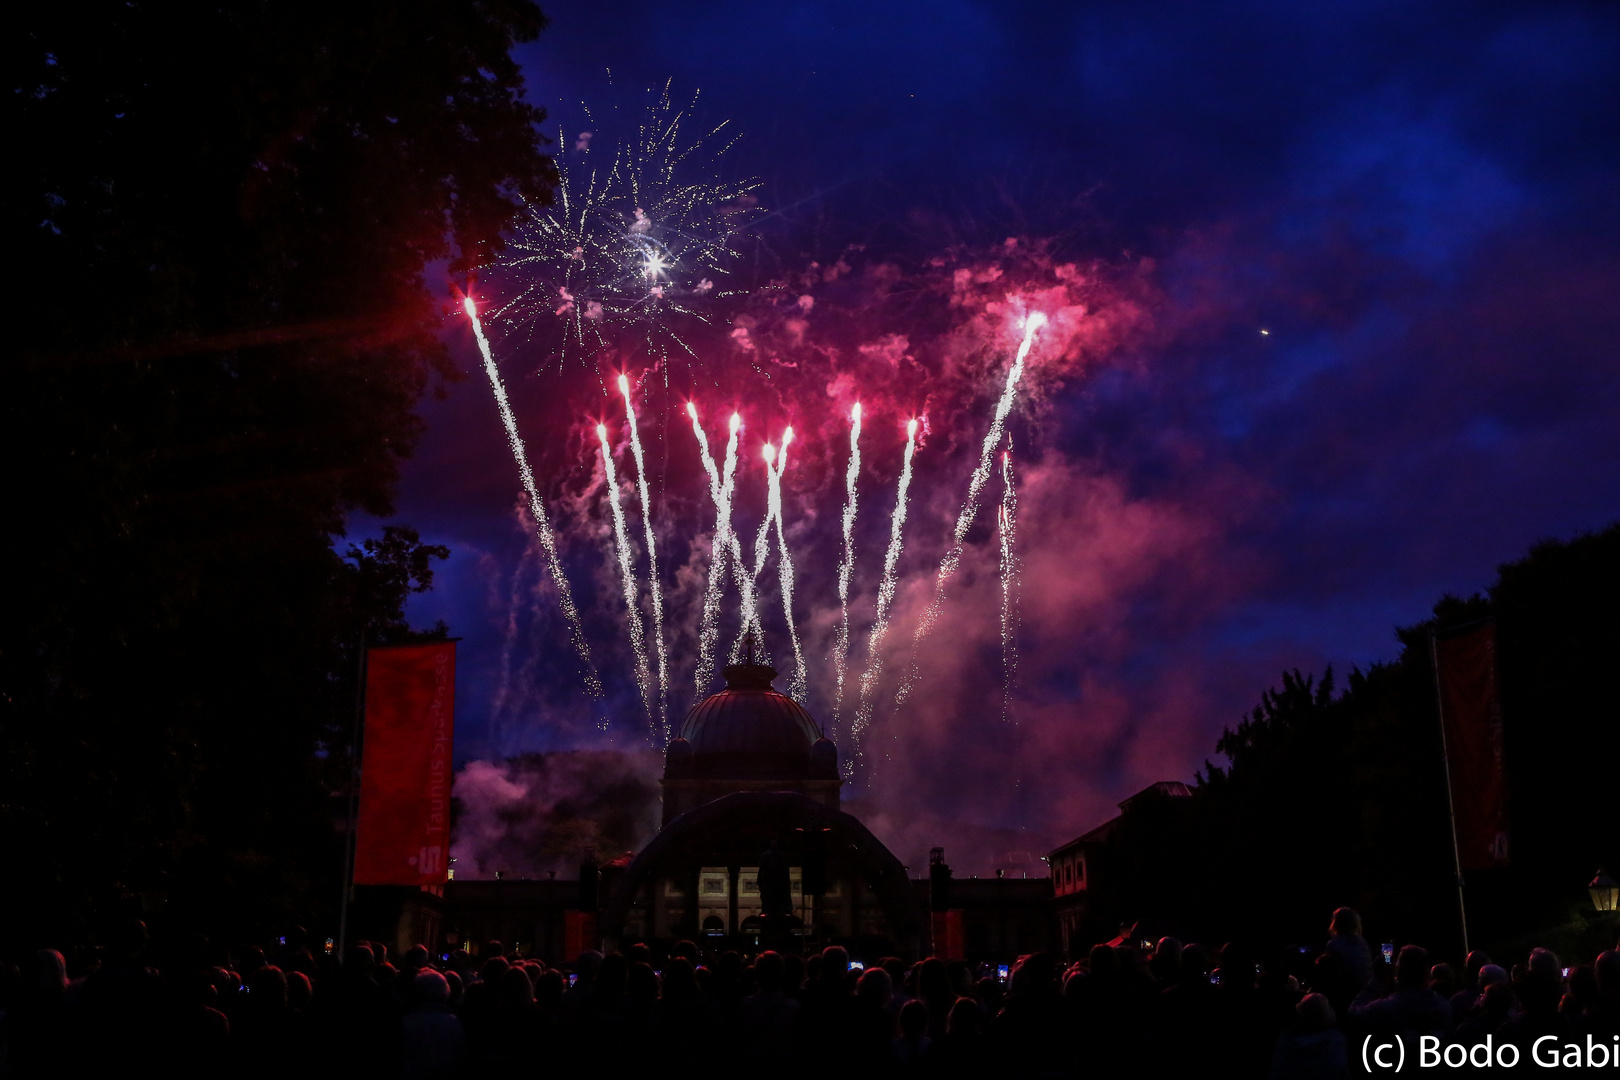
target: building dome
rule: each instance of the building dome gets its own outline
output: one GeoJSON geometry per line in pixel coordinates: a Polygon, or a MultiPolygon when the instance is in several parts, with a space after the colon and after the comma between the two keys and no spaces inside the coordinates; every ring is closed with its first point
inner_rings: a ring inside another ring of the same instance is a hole
{"type": "Polygon", "coordinates": [[[747,661],[724,667],[725,688],[702,701],[688,713],[676,737],[669,742],[665,757],[663,815],[665,824],[698,807],[740,791],[799,792],[837,811],[841,784],[836,749],[803,706],[771,686],[777,672],[767,664],[754,662],[750,639],[747,661]]]}
{"type": "Polygon", "coordinates": [[[771,686],[776,673],[769,665],[746,662],[725,667],[726,688],[697,704],[686,717],[678,737],[689,746],[692,765],[705,772],[719,766],[748,767],[751,772],[756,769],[786,766],[793,772],[801,772],[809,762],[812,747],[823,735],[806,708],[771,686]]]}

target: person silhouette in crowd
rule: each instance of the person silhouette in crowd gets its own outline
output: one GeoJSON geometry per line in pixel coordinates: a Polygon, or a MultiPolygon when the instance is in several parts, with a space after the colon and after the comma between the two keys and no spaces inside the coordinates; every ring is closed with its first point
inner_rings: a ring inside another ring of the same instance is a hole
{"type": "Polygon", "coordinates": [[[1506,980],[1506,972],[1503,979],[1489,983],[1469,1013],[1457,1026],[1453,1041],[1470,1048],[1483,1043],[1489,1038],[1494,1038],[1509,1017],[1515,1005],[1513,990],[1506,980]]]}
{"type": "Polygon", "coordinates": [[[852,1054],[850,1043],[854,1002],[847,981],[849,973],[849,958],[847,950],[840,946],[829,946],[814,958],[816,970],[802,994],[799,1029],[799,1044],[803,1062],[809,1070],[837,1070],[852,1054]]]}
{"type": "MultiPolygon", "coordinates": [[[[1488,958],[1474,970],[1470,984],[1462,986],[1450,999],[1453,1025],[1461,1024],[1464,1019],[1473,1012],[1488,987],[1496,983],[1506,983],[1508,979],[1508,972],[1500,966],[1489,962],[1488,958]]],[[[1470,957],[1482,955],[1477,949],[1470,957]]]]}
{"type": "Polygon", "coordinates": [[[1498,1042],[1512,1042],[1527,1061],[1535,1041],[1544,1036],[1563,1037],[1570,1029],[1557,1009],[1563,995],[1563,979],[1559,958],[1548,949],[1535,948],[1523,968],[1516,967],[1512,979],[1513,992],[1519,1004],[1519,1013],[1511,1016],[1497,1031],[1498,1042]]]}
{"type": "Polygon", "coordinates": [[[989,1074],[994,1064],[990,1054],[985,1015],[975,998],[963,996],[957,999],[952,1005],[947,1018],[944,1037],[936,1042],[932,1052],[935,1071],[943,1077],[956,1078],[982,1077],[989,1074]]]}
{"type": "Polygon", "coordinates": [[[1056,962],[1051,953],[1039,952],[1021,958],[1011,971],[1008,991],[1002,1008],[991,1024],[990,1035],[997,1058],[1012,1075],[1061,1075],[1067,1068],[1073,1041],[1067,1030],[1068,1014],[1056,980],[1056,962]]]}
{"type": "Polygon", "coordinates": [[[461,1022],[450,1009],[451,986],[446,977],[435,970],[419,970],[413,977],[415,1005],[402,1017],[403,1058],[403,1080],[452,1080],[460,1075],[465,1055],[465,1033],[461,1022]]]}
{"type": "Polygon", "coordinates": [[[1417,945],[1406,945],[1399,951],[1394,968],[1394,982],[1387,992],[1375,998],[1362,1000],[1352,1008],[1352,1015],[1373,1035],[1399,1037],[1412,1060],[1418,1060],[1421,1039],[1426,1036],[1444,1039],[1451,1030],[1451,1011],[1449,1002],[1428,986],[1430,959],[1428,951],[1417,945]]]}
{"type": "Polygon", "coordinates": [[[1185,946],[1180,953],[1181,975],[1179,981],[1160,992],[1153,1004],[1152,1027],[1154,1034],[1152,1056],[1157,1060],[1164,1075],[1189,1075],[1204,1059],[1204,1049],[1216,1040],[1217,988],[1212,984],[1208,954],[1203,946],[1195,943],[1185,946]]]}
{"type": "Polygon", "coordinates": [[[1450,996],[1454,1019],[1459,1023],[1462,1016],[1467,1014],[1482,992],[1484,986],[1479,981],[1481,969],[1491,964],[1490,956],[1483,950],[1475,949],[1468,953],[1455,993],[1450,996]]]}
{"type": "Polygon", "coordinates": [[[796,1057],[796,1040],[800,1003],[785,992],[786,966],[783,956],[768,950],[759,955],[754,964],[756,991],[739,1002],[736,1026],[739,1048],[745,1060],[770,1068],[784,1067],[796,1057]]]}
{"type": "Polygon", "coordinates": [[[1340,1080],[1349,1076],[1348,1049],[1344,1035],[1336,1026],[1336,1019],[1330,1002],[1322,993],[1312,993],[1304,996],[1295,1008],[1293,1025],[1278,1038],[1268,1074],[1269,1080],[1340,1080]]]}
{"type": "Polygon", "coordinates": [[[248,992],[238,1013],[234,1036],[237,1075],[264,1079],[283,1076],[308,1055],[302,1015],[292,1009],[289,1002],[288,982],[284,973],[274,965],[265,964],[257,968],[247,979],[248,992]]]}
{"type": "Polygon", "coordinates": [[[1372,953],[1362,934],[1362,923],[1360,915],[1350,907],[1339,907],[1332,914],[1329,927],[1330,936],[1324,950],[1336,957],[1347,983],[1352,987],[1351,995],[1358,993],[1371,981],[1373,974],[1372,953]]]}
{"type": "Polygon", "coordinates": [[[1608,950],[1599,955],[1593,965],[1594,980],[1596,984],[1596,996],[1589,1018],[1589,1031],[1595,1038],[1612,1040],[1620,1034],[1620,951],[1608,950]]]}
{"type": "MultiPolygon", "coordinates": [[[[685,957],[673,957],[667,962],[662,979],[662,992],[652,1019],[650,1041],[655,1058],[671,1060],[706,1060],[721,1050],[721,1029],[718,1010],[714,1003],[701,993],[693,964],[685,957]]],[[[777,1000],[787,1000],[781,994],[781,957],[776,957],[775,983],[777,1000]]],[[[782,1045],[791,1051],[792,1028],[790,1020],[783,1029],[782,1045]]],[[[744,1006],[759,999],[757,994],[745,999],[744,1006]]],[[[765,980],[760,978],[762,993],[765,980]]]]}
{"type": "Polygon", "coordinates": [[[862,973],[858,981],[853,1012],[850,1045],[851,1059],[862,1071],[875,1072],[888,1057],[891,1045],[898,1032],[897,1014],[889,1008],[893,998],[893,981],[887,970],[879,966],[862,973]]]}
{"type": "Polygon", "coordinates": [[[922,999],[913,999],[902,1008],[899,1019],[899,1035],[891,1042],[893,1058],[900,1076],[922,1076],[931,1061],[932,1040],[927,1034],[929,1026],[929,1009],[922,999]]]}

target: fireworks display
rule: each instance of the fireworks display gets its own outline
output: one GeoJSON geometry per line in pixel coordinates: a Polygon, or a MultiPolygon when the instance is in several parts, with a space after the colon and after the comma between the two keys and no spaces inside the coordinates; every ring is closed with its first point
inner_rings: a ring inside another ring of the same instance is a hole
{"type": "Polygon", "coordinates": [[[482,360],[503,424],[509,448],[514,457],[527,498],[536,536],[546,556],[546,564],[557,588],[560,606],[568,623],[571,643],[582,665],[586,690],[594,701],[603,698],[603,688],[592,661],[588,642],[565,574],[560,561],[554,534],[550,526],[505,389],[497,368],[474,301],[469,295],[463,299],[463,308],[471,324],[482,360]]]}
{"type": "Polygon", "coordinates": [[[641,505],[648,564],[648,581],[651,601],[652,647],[656,665],[657,689],[654,725],[667,743],[669,735],[667,712],[668,686],[668,657],[665,640],[662,589],[658,573],[657,550],[652,518],[652,508],[644,455],[628,378],[622,374],[618,377],[618,386],[624,400],[633,456],[637,471],[637,484],[641,505]]]}
{"type": "Polygon", "coordinates": [[[807,690],[807,671],[793,608],[794,568],[785,533],[781,481],[786,468],[788,447],[793,440],[793,429],[789,427],[784,430],[782,443],[774,469],[769,471],[770,520],[774,522],[778,553],[779,589],[784,615],[794,659],[794,666],[789,678],[788,694],[796,700],[803,701],[807,690]]]}
{"type": "Polygon", "coordinates": [[[634,656],[636,685],[651,729],[657,731],[657,726],[647,649],[630,544],[621,502],[615,466],[605,424],[598,424],[597,429],[612,515],[617,556],[626,608],[626,624],[634,656]]]}
{"type": "MultiPolygon", "coordinates": [[[[837,330],[839,310],[823,307],[814,293],[852,270],[844,258],[733,299],[728,321],[706,337],[704,376],[680,392],[693,435],[690,461],[708,487],[700,507],[676,487],[654,513],[653,495],[663,482],[643,440],[669,434],[669,390],[661,413],[647,383],[617,372],[599,387],[605,396],[615,388],[626,412],[621,446],[597,425],[608,498],[599,532],[588,525],[600,496],[576,487],[571,536],[608,535],[610,569],[624,603],[597,615],[619,623],[626,691],[631,673],[654,742],[672,736],[668,687],[689,671],[697,701],[713,692],[722,653],[734,663],[749,649],[766,663],[776,636],[784,693],[808,704],[813,651],[825,661],[829,733],[839,744],[846,778],[867,784],[906,733],[901,711],[921,676],[923,645],[943,613],[998,453],[1002,484],[992,549],[999,548],[999,611],[1001,718],[1008,723],[1019,660],[1018,501],[1008,426],[1040,336],[1043,391],[1063,374],[1053,361],[1087,313],[1085,274],[1010,242],[966,270],[944,261],[919,272],[919,281],[962,313],[924,347],[933,350],[926,368],[909,355],[917,346],[906,333],[873,334],[871,322],[854,327],[856,347],[810,344],[811,326],[837,330]],[[880,538],[862,533],[860,477],[874,455],[874,407],[908,418],[893,445],[899,465],[884,557],[863,574],[859,550],[880,538]],[[915,494],[924,493],[928,515],[915,540],[926,543],[956,463],[968,471],[965,497],[951,502],[943,552],[927,589],[902,588],[902,561],[915,494]],[[701,421],[705,382],[733,400],[723,455],[701,421]],[[744,422],[756,409],[763,418],[786,413],[800,421],[756,449],[743,447],[744,422]],[[633,537],[615,460],[616,446],[634,459],[635,476],[624,476],[642,508],[639,546],[633,537]],[[991,372],[1000,372],[988,431],[969,412],[991,372]],[[892,624],[903,619],[910,634],[909,664],[897,666],[892,624]],[[944,436],[943,455],[927,454],[928,476],[916,474],[917,452],[931,436],[944,436]],[[811,500],[837,492],[840,513],[822,515],[811,500]],[[763,491],[738,475],[764,465],[763,491]],[[876,719],[877,703],[892,693],[894,715],[876,719]],[[635,549],[646,546],[645,583],[635,549]],[[1017,267],[1018,279],[1007,279],[999,266],[1017,267]],[[1048,317],[1062,319],[1047,342],[1048,317]],[[692,634],[694,649],[681,649],[681,635],[692,634]],[[775,574],[765,577],[775,548],[775,574]]],[[[643,286],[651,290],[673,264],[642,244],[643,286]]],[[[503,650],[500,697],[507,712],[513,662],[503,650]]],[[[656,228],[644,207],[624,227],[651,234],[656,228]]],[[[886,287],[881,273],[856,290],[870,294],[886,287]]],[[[682,467],[666,445],[663,469],[682,467]]],[[[671,302],[649,319],[680,314],[671,302]]],[[[627,172],[597,181],[630,184],[627,172]]],[[[552,313],[584,318],[577,309],[552,313]]],[[[508,638],[519,632],[508,616],[508,638]]]]}
{"type": "Polygon", "coordinates": [[[514,655],[520,620],[520,602],[527,579],[537,559],[537,547],[533,544],[527,544],[512,579],[507,607],[506,623],[499,660],[499,673],[497,686],[491,702],[491,714],[495,724],[500,725],[509,718],[508,706],[512,699],[514,655]]]}
{"type": "Polygon", "coordinates": [[[849,594],[854,565],[854,528],[857,510],[857,482],[861,466],[860,441],[862,411],[858,401],[851,411],[850,451],[845,477],[846,499],[842,522],[843,549],[838,572],[838,588],[840,615],[834,641],[835,695],[830,725],[835,743],[841,733],[840,725],[847,668],[850,631],[849,594]]]}
{"type": "Polygon", "coordinates": [[[757,585],[767,559],[772,526],[779,500],[779,484],[775,471],[776,448],[767,442],[763,451],[766,468],[767,492],[767,507],[765,516],[758,528],[754,543],[754,556],[751,570],[746,573],[747,584],[742,590],[742,626],[732,650],[733,663],[742,656],[745,641],[750,634],[763,635],[757,605],[757,585]]]}
{"type": "Polygon", "coordinates": [[[850,745],[844,768],[851,773],[862,760],[862,741],[872,718],[875,690],[882,667],[882,647],[889,627],[889,612],[897,587],[896,573],[901,552],[918,423],[914,418],[907,424],[907,438],[894,508],[891,517],[890,535],[877,597],[876,613],[868,636],[866,670],[861,679],[859,708],[850,730],[850,745]]]}
{"type": "Polygon", "coordinates": [[[952,542],[937,571],[933,599],[918,622],[914,635],[910,667],[896,695],[896,706],[903,705],[916,683],[919,674],[918,649],[937,621],[944,606],[946,586],[955,573],[961,559],[966,535],[977,515],[980,496],[989,476],[994,451],[1004,435],[1007,418],[1012,408],[1035,335],[1048,321],[1042,312],[1032,312],[1024,319],[1024,335],[1011,366],[989,430],[985,435],[978,463],[970,478],[969,489],[952,534],[952,542]]]}
{"type": "MultiPolygon", "coordinates": [[[[555,354],[559,366],[573,356],[584,362],[614,344],[638,337],[650,356],[696,355],[681,333],[683,320],[707,321],[709,300],[726,293],[735,234],[757,214],[757,179],[727,180],[721,174],[722,159],[731,145],[724,124],[690,137],[696,95],[684,108],[673,105],[667,85],[645,105],[634,133],[611,150],[598,132],[583,132],[570,153],[559,155],[559,187],[552,206],[529,204],[500,262],[485,271],[508,296],[496,311],[513,330],[541,342],[560,342],[555,354]]],[[[596,121],[587,107],[583,113],[593,129],[596,121]]],[[[570,144],[559,130],[559,145],[570,144]]]]}
{"type": "Polygon", "coordinates": [[[719,634],[719,616],[728,564],[736,562],[732,551],[737,545],[731,526],[731,504],[734,490],[741,417],[734,412],[731,418],[722,474],[712,456],[695,404],[688,402],[687,409],[699,447],[704,467],[709,479],[711,496],[716,512],[716,525],[711,547],[711,560],[699,626],[699,656],[695,677],[697,699],[708,694],[713,678],[719,634]]]}
{"type": "Polygon", "coordinates": [[[1019,582],[1016,540],[1017,495],[1012,463],[1011,440],[1009,436],[1008,449],[1003,452],[1001,474],[1003,484],[1002,499],[998,515],[1001,599],[1000,626],[1003,670],[1002,719],[1005,723],[1010,718],[1010,702],[1017,671],[1017,633],[1019,618],[1019,582]]]}
{"type": "MultiPolygon", "coordinates": [[[[801,702],[808,691],[808,673],[795,605],[796,566],[789,548],[784,509],[784,480],[795,429],[785,426],[779,442],[763,445],[766,488],[764,509],[748,559],[733,523],[742,415],[731,414],[723,462],[716,462],[694,401],[685,404],[715,513],[697,631],[696,693],[701,699],[713,682],[728,571],[738,592],[739,628],[731,659],[741,658],[746,641],[761,646],[765,630],[759,605],[760,583],[775,542],[782,622],[793,657],[785,692],[801,702]]],[[[850,408],[837,574],[838,620],[833,632],[834,730],[848,742],[843,771],[850,778],[875,764],[868,744],[895,598],[920,427],[917,417],[908,421],[887,546],[877,587],[856,704],[847,731],[840,731],[850,649],[863,412],[858,402],[850,408]]],[[[640,586],[611,443],[605,423],[596,426],[612,524],[614,558],[624,601],[624,624],[632,655],[635,685],[654,741],[670,738],[667,704],[669,664],[649,476],[630,379],[621,374],[616,382],[626,410],[627,441],[635,464],[647,556],[652,634],[648,634],[641,609],[640,586]]],[[[998,512],[1004,721],[1017,665],[1017,496],[1006,426],[1035,336],[1046,320],[1037,311],[1023,319],[1023,335],[1012,362],[935,581],[933,596],[914,632],[912,665],[895,698],[902,704],[916,679],[916,651],[942,610],[946,585],[958,567],[998,445],[1007,442],[1001,460],[1002,495],[998,512]]],[[[468,308],[531,503],[539,545],[555,567],[555,540],[550,542],[508,404],[473,305],[468,308]]],[[[509,694],[511,657],[503,652],[501,699],[509,694]]],[[[558,590],[566,605],[566,585],[558,590]]]]}

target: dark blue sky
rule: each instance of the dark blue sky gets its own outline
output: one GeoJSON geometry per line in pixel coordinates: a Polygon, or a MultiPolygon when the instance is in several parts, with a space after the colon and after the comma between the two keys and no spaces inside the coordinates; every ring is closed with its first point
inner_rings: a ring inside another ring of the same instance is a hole
{"type": "MultiPolygon", "coordinates": [[[[761,177],[767,211],[754,254],[782,268],[832,258],[850,242],[903,262],[1019,236],[1138,274],[1152,295],[1140,330],[1057,386],[1032,429],[1026,586],[1061,598],[1062,612],[1026,606],[1023,679],[1028,716],[1014,748],[987,764],[981,748],[1008,742],[970,716],[916,722],[898,737],[914,748],[904,784],[937,830],[952,822],[1038,830],[1042,842],[1096,822],[1114,802],[1151,780],[1187,777],[1283,667],[1350,666],[1394,655],[1393,626],[1420,621],[1441,592],[1474,592],[1536,540],[1599,528],[1620,517],[1620,117],[1620,7],[1596,4],[1412,4],[1366,3],[546,4],[552,27],[522,54],[531,96],[571,133],[587,126],[575,104],[635,106],[645,88],[672,79],[678,98],[701,87],[700,114],[741,131],[731,168],[761,177]]],[[[557,685],[518,727],[492,731],[489,712],[523,540],[511,517],[516,478],[467,342],[454,338],[469,377],[425,409],[430,431],[405,476],[399,515],[456,552],[414,617],[444,617],[463,636],[458,755],[463,759],[587,738],[567,713],[568,678],[547,660],[532,670],[557,685]]],[[[939,639],[940,665],[985,652],[988,636],[969,631],[939,639]]],[[[543,657],[565,647],[555,625],[541,617],[516,650],[543,657]]],[[[517,349],[502,358],[521,410],[529,365],[517,349]]],[[[953,503],[943,495],[912,512],[947,520],[953,503]]],[[[917,549],[917,581],[939,554],[917,549]]],[[[529,441],[563,438],[538,420],[529,441]]],[[[921,843],[894,824],[893,843],[921,843]]]]}

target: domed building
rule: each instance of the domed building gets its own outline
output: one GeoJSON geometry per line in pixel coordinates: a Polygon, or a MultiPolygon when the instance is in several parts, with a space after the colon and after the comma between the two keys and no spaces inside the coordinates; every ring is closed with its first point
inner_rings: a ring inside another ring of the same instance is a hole
{"type": "MultiPolygon", "coordinates": [[[[807,950],[838,943],[869,959],[890,955],[963,957],[1004,962],[1052,941],[1051,884],[1047,877],[953,879],[938,847],[915,877],[858,819],[842,810],[838,750],[804,706],[774,688],[775,669],[753,660],[751,647],[747,660],[724,668],[725,687],[694,706],[665,750],[661,830],[643,849],[599,865],[588,855],[577,880],[452,880],[444,887],[442,902],[426,895],[419,901],[443,913],[442,950],[495,938],[520,951],[565,963],[589,948],[621,949],[633,942],[648,942],[659,953],[683,938],[709,949],[774,947],[807,950]]],[[[405,916],[400,916],[398,940],[409,943],[405,916]]]]}
{"type": "Polygon", "coordinates": [[[724,669],[725,688],[694,706],[665,752],[662,830],[614,882],[601,927],[606,939],[758,938],[763,923],[758,869],[764,853],[774,851],[788,863],[788,896],[794,933],[810,943],[867,938],[909,943],[919,930],[913,889],[899,860],[855,818],[841,811],[837,749],[802,705],[774,688],[775,669],[750,657],[724,669]]]}
{"type": "Polygon", "coordinates": [[[775,669],[750,661],[725,667],[726,687],[695,706],[688,714],[677,737],[668,744],[663,780],[663,825],[705,803],[739,791],[795,791],[837,811],[841,786],[836,749],[802,705],[773,688],[775,669]]]}

